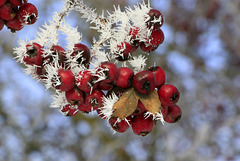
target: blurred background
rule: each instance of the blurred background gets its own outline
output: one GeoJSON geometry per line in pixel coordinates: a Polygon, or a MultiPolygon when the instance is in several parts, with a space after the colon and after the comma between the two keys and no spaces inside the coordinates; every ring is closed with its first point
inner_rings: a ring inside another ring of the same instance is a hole
{"type": "MultiPolygon", "coordinates": [[[[38,7],[39,13],[39,19],[34,25],[26,26],[19,32],[12,34],[4,27],[0,34],[0,161],[7,161],[118,161],[240,161],[240,37],[240,0],[150,0],[152,7],[161,11],[166,19],[162,29],[165,34],[165,41],[157,50],[149,55],[148,66],[153,65],[154,62],[165,70],[167,75],[167,82],[176,86],[182,94],[178,105],[182,108],[183,116],[179,123],[163,125],[158,121],[152,133],[144,137],[134,135],[131,129],[122,134],[113,134],[107,124],[95,114],[80,114],[72,118],[63,116],[57,109],[48,108],[52,101],[50,96],[52,91],[45,91],[45,86],[41,83],[24,74],[22,66],[14,60],[13,47],[17,47],[19,38],[24,40],[28,38],[33,39],[39,27],[46,21],[50,19],[54,11],[58,11],[63,2],[56,0],[44,0],[38,1],[28,0],[38,7]]],[[[93,36],[97,36],[96,32],[89,29],[89,25],[84,19],[80,19],[80,13],[72,12],[67,21],[74,27],[78,26],[79,31],[83,34],[83,43],[90,47],[93,36]]],[[[99,13],[103,10],[113,10],[113,5],[120,5],[124,10],[124,6],[131,6],[141,1],[137,0],[83,0],[87,5],[93,8],[99,13]]]]}

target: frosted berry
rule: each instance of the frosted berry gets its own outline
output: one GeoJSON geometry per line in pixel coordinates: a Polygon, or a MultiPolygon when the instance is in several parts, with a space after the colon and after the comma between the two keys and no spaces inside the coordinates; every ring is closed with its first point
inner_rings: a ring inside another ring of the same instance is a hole
{"type": "Polygon", "coordinates": [[[77,77],[76,76],[76,81],[77,87],[81,90],[85,92],[90,92],[90,91],[95,89],[98,85],[99,84],[94,81],[97,79],[97,78],[92,75],[90,71],[80,71],[77,77]]]}
{"type": "Polygon", "coordinates": [[[150,45],[146,45],[145,43],[141,43],[140,46],[141,50],[145,52],[148,52],[153,51],[157,48],[150,45]]]}
{"type": "Polygon", "coordinates": [[[131,54],[132,49],[131,45],[129,43],[125,42],[122,42],[124,43],[120,43],[122,44],[117,46],[119,51],[119,52],[115,58],[119,61],[124,61],[129,60],[132,56],[132,52],[131,54]]]}
{"type": "Polygon", "coordinates": [[[129,35],[129,37],[130,35],[132,39],[136,39],[140,29],[138,28],[140,27],[132,27],[134,28],[130,28],[129,35]]]}
{"type": "Polygon", "coordinates": [[[86,67],[88,68],[89,67],[90,59],[90,51],[88,47],[83,44],[79,43],[80,44],[75,44],[73,50],[73,54],[72,52],[71,56],[80,56],[79,55],[81,52],[81,57],[79,57],[77,58],[77,62],[80,64],[82,64],[86,67]]]}
{"type": "Polygon", "coordinates": [[[158,66],[152,66],[154,67],[150,67],[148,70],[152,72],[155,78],[156,82],[156,87],[158,88],[162,86],[164,84],[165,84],[166,79],[166,75],[164,70],[160,67],[158,66]]]}
{"type": "Polygon", "coordinates": [[[164,39],[164,34],[162,30],[160,29],[158,30],[153,30],[149,38],[146,43],[153,47],[157,48],[159,45],[163,43],[164,39]]]}
{"type": "Polygon", "coordinates": [[[148,14],[150,17],[149,21],[147,23],[148,27],[154,26],[153,25],[158,27],[159,28],[163,25],[164,21],[164,20],[163,16],[161,12],[155,9],[150,9],[149,13],[148,14]],[[158,21],[154,22],[154,20],[160,20],[160,22],[158,21]]]}
{"type": "Polygon", "coordinates": [[[27,0],[10,0],[11,3],[17,6],[20,6],[27,3],[29,1],[27,0]]]}
{"type": "Polygon", "coordinates": [[[44,59],[45,64],[50,64],[54,66],[56,65],[54,64],[52,64],[55,58],[55,60],[58,60],[58,65],[62,66],[60,67],[65,67],[65,61],[67,60],[66,56],[66,52],[65,51],[62,47],[57,45],[53,45],[51,49],[50,48],[51,53],[44,59]]]}
{"type": "Polygon", "coordinates": [[[170,84],[166,84],[162,86],[161,86],[158,91],[159,98],[160,100],[162,105],[165,106],[170,106],[178,102],[180,95],[180,94],[177,88],[174,86],[170,84]]]}
{"type": "Polygon", "coordinates": [[[5,4],[7,0],[0,0],[0,6],[4,5],[5,4]]]}
{"type": "Polygon", "coordinates": [[[143,71],[142,71],[136,74],[133,79],[133,84],[135,89],[139,92],[143,94],[147,94],[151,92],[155,89],[155,80],[154,76],[151,71],[147,70],[143,71]]]}
{"type": "Polygon", "coordinates": [[[90,93],[89,92],[86,96],[86,100],[85,101],[87,106],[89,106],[93,109],[91,110],[96,110],[101,107],[103,106],[103,102],[102,98],[104,95],[104,94],[101,90],[97,89],[95,89],[95,90],[90,93]]]}
{"type": "Polygon", "coordinates": [[[4,20],[0,18],[0,31],[3,29],[4,25],[4,20]]]}
{"type": "Polygon", "coordinates": [[[131,122],[131,118],[130,116],[126,118],[128,121],[128,122],[125,120],[121,120],[119,123],[117,117],[112,117],[109,119],[109,123],[114,130],[121,133],[125,132],[130,126],[131,122]]]}
{"type": "Polygon", "coordinates": [[[153,129],[154,128],[154,124],[155,124],[151,117],[145,118],[144,113],[137,115],[133,117],[132,122],[132,128],[133,132],[137,135],[145,136],[150,133],[153,129]]]}
{"type": "Polygon", "coordinates": [[[167,114],[164,118],[164,120],[169,123],[174,123],[178,122],[181,118],[182,114],[182,112],[181,108],[177,105],[173,105],[171,106],[170,107],[169,105],[167,114]]]}
{"type": "Polygon", "coordinates": [[[70,105],[72,104],[68,104],[64,106],[61,110],[61,112],[62,112],[67,116],[75,116],[79,111],[77,107],[78,106],[70,105]]]}
{"type": "Polygon", "coordinates": [[[4,20],[8,20],[13,19],[16,15],[18,10],[17,6],[14,5],[10,3],[6,3],[0,7],[0,18],[2,18],[4,20]]]}
{"type": "Polygon", "coordinates": [[[9,20],[7,20],[5,24],[7,27],[7,28],[11,30],[12,33],[13,31],[13,33],[17,31],[20,31],[24,26],[25,25],[21,22],[20,21],[16,15],[13,19],[9,20]]]}
{"type": "Polygon", "coordinates": [[[117,68],[115,64],[109,61],[104,61],[106,62],[102,62],[100,66],[100,67],[104,69],[104,73],[106,77],[105,81],[104,79],[103,81],[107,83],[110,83],[114,81],[116,77],[117,72],[117,68]]]}
{"type": "Polygon", "coordinates": [[[53,87],[62,91],[68,91],[74,88],[75,79],[73,73],[70,71],[72,70],[58,69],[58,78],[52,78],[55,79],[60,80],[60,84],[55,83],[59,81],[53,80],[53,87]]]}
{"type": "Polygon", "coordinates": [[[126,67],[120,67],[119,69],[118,67],[117,73],[117,77],[115,81],[115,83],[118,87],[123,88],[127,88],[131,86],[133,81],[134,73],[130,68],[126,67]]]}
{"type": "Polygon", "coordinates": [[[36,43],[31,43],[33,44],[27,44],[26,47],[27,52],[26,53],[23,59],[23,61],[27,64],[32,65],[36,65],[41,66],[42,64],[42,60],[43,48],[40,44],[36,43]]]}
{"type": "Polygon", "coordinates": [[[27,25],[34,24],[36,21],[38,17],[38,11],[36,7],[32,4],[31,3],[27,3],[23,5],[19,8],[18,17],[21,22],[27,25]]]}
{"type": "Polygon", "coordinates": [[[70,90],[65,93],[67,101],[71,104],[74,105],[79,105],[77,106],[84,104],[85,99],[85,95],[83,91],[80,90],[76,87],[70,90]]]}

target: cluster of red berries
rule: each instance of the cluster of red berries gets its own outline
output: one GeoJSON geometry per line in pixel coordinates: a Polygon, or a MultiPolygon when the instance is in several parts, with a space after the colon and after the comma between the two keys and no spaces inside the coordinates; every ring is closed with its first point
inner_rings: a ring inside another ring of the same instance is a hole
{"type": "Polygon", "coordinates": [[[38,17],[38,11],[36,7],[32,4],[30,3],[26,3],[29,1],[27,0],[0,0],[0,31],[1,31],[5,24],[9,30],[10,28],[11,32],[13,32],[21,30],[24,26],[25,25],[30,25],[36,22],[36,21],[38,17]]]}
{"type": "Polygon", "coordinates": [[[153,9],[151,9],[148,14],[149,15],[149,19],[146,23],[149,30],[152,30],[151,35],[148,36],[145,41],[141,40],[140,42],[139,39],[139,35],[138,35],[140,30],[139,27],[134,27],[130,28],[129,32],[129,36],[131,36],[131,40],[130,43],[126,42],[122,42],[121,44],[117,46],[118,50],[121,53],[117,53],[115,57],[118,61],[125,61],[130,59],[131,57],[132,59],[132,53],[136,51],[140,45],[141,50],[145,52],[148,52],[156,50],[160,44],[162,44],[164,40],[164,34],[162,30],[161,29],[162,26],[164,21],[163,17],[160,11],[153,9]],[[155,21],[153,20],[161,20],[159,21],[153,22],[155,21]]]}
{"type": "MultiPolygon", "coordinates": [[[[126,90],[132,89],[141,95],[148,96],[152,93],[156,92],[156,98],[159,105],[157,111],[158,114],[162,113],[162,118],[169,123],[176,123],[181,117],[181,109],[175,104],[179,101],[180,94],[177,88],[170,84],[165,84],[166,78],[165,70],[158,66],[154,66],[142,71],[135,73],[128,67],[118,67],[110,61],[101,62],[99,66],[93,69],[89,69],[91,58],[91,54],[89,48],[81,43],[75,44],[71,52],[66,52],[65,49],[58,45],[53,45],[50,50],[46,50],[43,46],[35,42],[26,45],[26,52],[22,53],[21,59],[26,65],[34,67],[34,73],[37,78],[56,90],[59,95],[60,92],[62,103],[59,108],[61,112],[68,116],[73,116],[80,112],[88,113],[96,110],[99,116],[104,119],[107,119],[112,128],[116,131],[122,133],[126,131],[131,126],[135,134],[144,136],[150,133],[153,129],[156,121],[155,114],[149,112],[151,107],[145,106],[141,99],[136,99],[136,106],[133,107],[133,111],[129,114],[125,115],[124,119],[111,114],[110,116],[103,112],[104,98],[106,98],[114,93],[120,100],[126,90]]],[[[146,23],[147,27],[152,31],[146,41],[138,41],[138,28],[131,28],[129,34],[131,38],[130,44],[126,42],[121,43],[118,47],[118,51],[115,58],[120,61],[125,61],[132,57],[132,54],[139,45],[143,51],[148,52],[156,49],[164,41],[164,34],[160,28],[163,23],[163,19],[162,15],[159,11],[151,9],[148,14],[150,18],[146,23]]]]}

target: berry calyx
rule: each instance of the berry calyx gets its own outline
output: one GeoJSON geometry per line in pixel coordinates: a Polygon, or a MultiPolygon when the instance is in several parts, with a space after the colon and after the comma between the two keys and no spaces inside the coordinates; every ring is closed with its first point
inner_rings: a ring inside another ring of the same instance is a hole
{"type": "Polygon", "coordinates": [[[103,70],[104,74],[105,74],[106,78],[107,79],[103,80],[103,82],[110,83],[114,81],[116,77],[117,72],[117,68],[115,64],[109,61],[104,61],[106,62],[102,62],[100,66],[103,70]]]}
{"type": "Polygon", "coordinates": [[[158,89],[159,100],[160,99],[162,105],[165,106],[170,106],[177,103],[179,99],[180,95],[180,94],[177,88],[174,86],[170,84],[166,84],[162,86],[158,89]]]}
{"type": "Polygon", "coordinates": [[[83,65],[88,68],[89,67],[90,59],[90,51],[88,47],[83,44],[79,43],[80,44],[75,44],[73,50],[73,54],[72,52],[71,56],[80,56],[77,58],[77,62],[80,64],[84,64],[83,65]]]}
{"type": "Polygon", "coordinates": [[[143,94],[147,94],[153,91],[155,87],[155,80],[154,76],[151,71],[147,70],[143,71],[142,71],[136,74],[133,79],[133,84],[135,89],[139,92],[143,94]]]}
{"type": "Polygon", "coordinates": [[[155,78],[156,82],[156,87],[158,88],[162,86],[164,84],[165,84],[166,79],[166,75],[164,70],[160,67],[158,66],[152,66],[154,67],[150,67],[148,70],[152,72],[155,78]]]}
{"type": "Polygon", "coordinates": [[[71,104],[73,105],[77,105],[79,106],[83,104],[84,104],[85,99],[85,95],[83,91],[80,90],[76,87],[70,90],[65,93],[67,101],[71,104]]]}
{"type": "Polygon", "coordinates": [[[169,123],[174,123],[178,122],[181,118],[182,114],[182,112],[181,108],[177,105],[173,105],[171,106],[170,107],[169,105],[167,114],[164,118],[164,120],[169,123]]]}
{"type": "Polygon", "coordinates": [[[68,91],[74,88],[74,85],[75,81],[73,73],[70,71],[72,70],[58,69],[58,78],[53,78],[52,82],[53,81],[53,87],[62,91],[68,91]],[[57,83],[60,79],[60,84],[57,84],[56,81],[57,83]],[[54,80],[54,79],[56,79],[58,80],[54,80]]]}
{"type": "Polygon", "coordinates": [[[123,133],[130,127],[131,123],[131,118],[130,116],[124,119],[127,119],[127,121],[125,120],[121,120],[119,121],[117,117],[112,117],[109,119],[109,123],[113,129],[114,130],[118,132],[123,133]]]}
{"type": "Polygon", "coordinates": [[[12,4],[7,2],[8,3],[6,3],[0,7],[0,18],[2,18],[4,20],[9,20],[13,19],[16,15],[18,10],[17,6],[16,6],[12,4]]]}
{"type": "Polygon", "coordinates": [[[164,20],[163,16],[161,12],[155,9],[150,9],[149,13],[148,14],[150,17],[149,21],[147,23],[148,27],[154,26],[153,25],[158,27],[158,28],[162,26],[164,22],[164,20]]]}
{"type": "Polygon", "coordinates": [[[19,8],[18,17],[21,22],[27,25],[32,24],[34,24],[36,21],[38,17],[38,11],[36,7],[32,4],[31,3],[27,3],[23,5],[19,8]]]}
{"type": "Polygon", "coordinates": [[[41,66],[42,64],[42,60],[43,48],[40,44],[36,43],[31,43],[33,44],[27,44],[26,47],[27,52],[26,52],[24,57],[23,60],[26,64],[32,65],[36,65],[41,66]]]}
{"type": "Polygon", "coordinates": [[[137,135],[145,136],[151,132],[153,130],[154,126],[154,122],[151,117],[145,118],[144,113],[137,115],[132,118],[132,128],[133,132],[137,135]]]}
{"type": "Polygon", "coordinates": [[[133,82],[134,73],[130,68],[126,67],[121,67],[119,68],[118,68],[117,72],[117,76],[115,82],[116,85],[121,88],[127,88],[131,86],[133,82]]]}

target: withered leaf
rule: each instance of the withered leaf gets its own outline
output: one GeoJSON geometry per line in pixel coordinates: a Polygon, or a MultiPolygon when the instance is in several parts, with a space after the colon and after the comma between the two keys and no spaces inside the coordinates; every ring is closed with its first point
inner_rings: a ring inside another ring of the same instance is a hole
{"type": "Polygon", "coordinates": [[[113,106],[114,111],[112,115],[114,117],[120,117],[118,118],[123,119],[129,116],[136,110],[138,102],[138,95],[136,95],[136,90],[135,92],[134,88],[131,88],[125,91],[124,92],[118,101],[113,106]]]}
{"type": "Polygon", "coordinates": [[[156,90],[152,91],[151,93],[147,94],[142,94],[138,92],[136,92],[136,94],[139,98],[140,100],[148,111],[155,114],[155,113],[159,113],[161,109],[162,109],[160,100],[159,99],[158,94],[156,90]]]}

